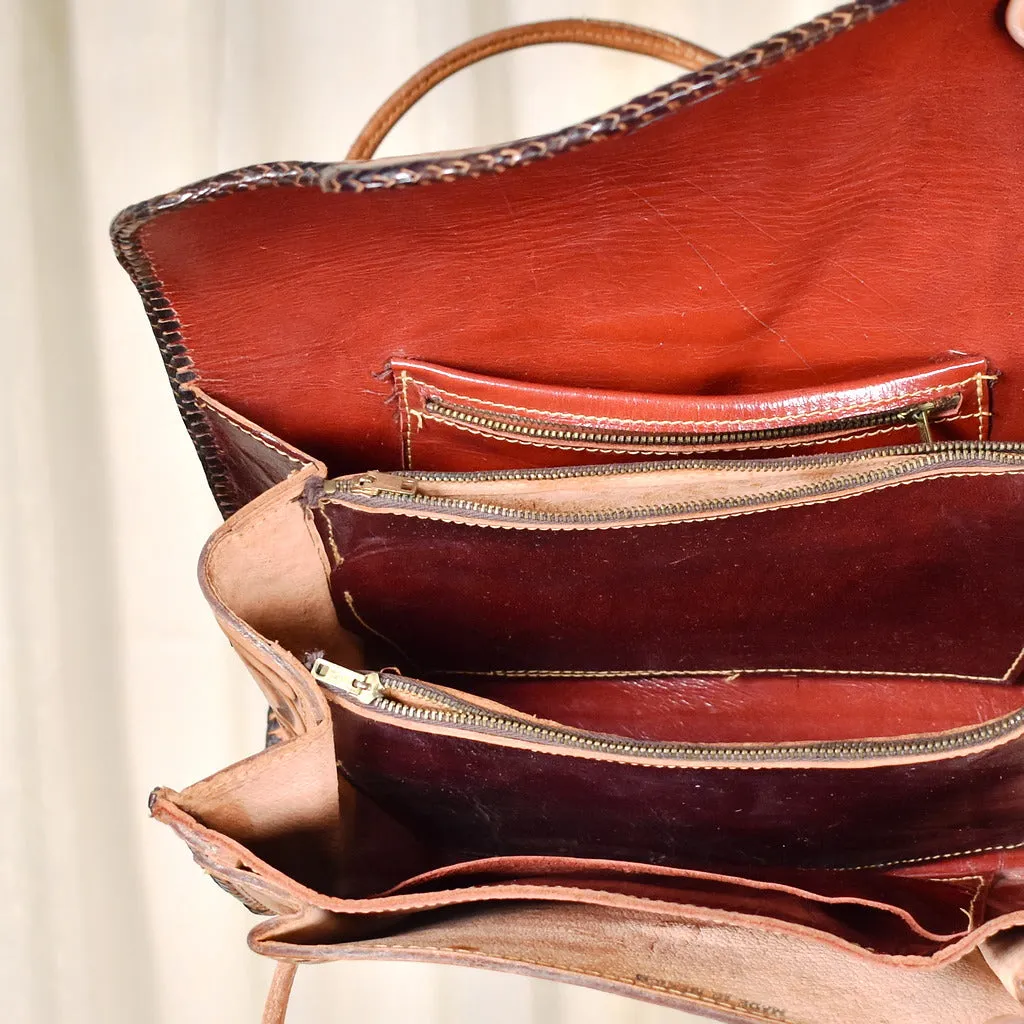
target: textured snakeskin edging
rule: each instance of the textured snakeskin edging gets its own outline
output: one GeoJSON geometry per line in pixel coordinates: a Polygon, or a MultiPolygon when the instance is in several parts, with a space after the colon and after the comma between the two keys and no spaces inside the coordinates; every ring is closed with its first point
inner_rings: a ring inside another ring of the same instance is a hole
{"type": "Polygon", "coordinates": [[[292,733],[285,729],[272,708],[268,708],[265,738],[265,746],[270,747],[286,740],[292,738],[292,733]]]}
{"type": "Polygon", "coordinates": [[[495,147],[421,157],[412,160],[345,163],[284,162],[256,165],[221,174],[126,208],[112,221],[111,238],[118,257],[139,291],[158,342],[180,412],[199,455],[217,503],[225,517],[238,509],[238,498],[203,413],[197,407],[190,385],[199,378],[185,343],[180,320],[164,293],[162,284],[137,235],[140,227],[158,215],[236,193],[271,187],[314,187],[326,192],[354,192],[461,180],[525,165],[638,129],[683,107],[702,101],[760,69],[813,47],[904,2],[900,0],[863,0],[843,5],[800,26],[777,35],[738,54],[681,77],[600,116],[555,133],[527,138],[495,147]]]}

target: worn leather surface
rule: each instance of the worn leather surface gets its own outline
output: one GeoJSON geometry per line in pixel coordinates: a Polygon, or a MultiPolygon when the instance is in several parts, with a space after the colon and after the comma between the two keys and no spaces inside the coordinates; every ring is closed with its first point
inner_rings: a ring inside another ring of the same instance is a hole
{"type": "Polygon", "coordinates": [[[1024,788],[1019,739],[988,750],[926,761],[855,764],[841,758],[808,766],[729,764],[698,766],[666,756],[661,762],[630,759],[628,754],[593,757],[578,748],[505,744],[482,729],[475,735],[368,712],[347,704],[334,706],[335,734],[342,777],[411,827],[443,860],[516,853],[561,856],[603,857],[707,868],[757,866],[850,867],[905,862],[1020,843],[1024,788]]]}
{"type": "Polygon", "coordinates": [[[531,906],[512,908],[481,908],[472,914],[415,922],[403,935],[342,942],[332,932],[333,921],[320,919],[312,927],[307,917],[267,923],[253,930],[252,947],[271,956],[319,961],[338,959],[410,959],[528,973],[554,980],[566,980],[654,1002],[732,1024],[985,1024],[996,1015],[1013,1013],[1017,1005],[976,953],[939,970],[913,970],[881,958],[857,959],[822,944],[724,925],[692,924],[649,917],[635,918],[606,908],[531,906]]]}
{"type": "MultiPolygon", "coordinates": [[[[331,656],[354,667],[360,664],[358,649],[341,633],[330,639],[334,611],[325,573],[331,560],[297,498],[319,470],[312,465],[277,486],[231,520],[211,539],[201,567],[203,584],[223,627],[279,709],[290,709],[298,736],[178,794],[163,791],[154,797],[154,813],[176,829],[214,878],[256,910],[285,916],[271,928],[288,928],[289,915],[319,908],[328,916],[289,933],[294,943],[284,955],[304,958],[391,955],[408,939],[411,957],[455,956],[481,966],[489,961],[473,952],[445,953],[440,935],[419,949],[414,938],[444,906],[455,936],[493,907],[502,919],[516,920],[518,902],[556,902],[564,925],[580,900],[620,915],[619,945],[627,947],[642,918],[671,912],[682,925],[699,921],[697,950],[714,949],[719,937],[733,944],[733,925],[750,930],[782,960],[773,966],[773,977],[796,974],[808,934],[816,934],[815,947],[830,937],[846,957],[873,956],[863,944],[884,940],[913,955],[951,966],[924,974],[920,996],[926,1006],[949,983],[958,994],[943,1010],[951,1020],[982,1024],[972,1009],[1000,1005],[999,996],[962,967],[964,954],[1001,924],[999,920],[983,921],[986,892],[1004,886],[994,907],[1011,915],[1014,897],[1006,889],[1006,864],[995,853],[967,858],[950,871],[938,864],[917,865],[909,875],[931,885],[930,876],[953,879],[946,895],[966,894],[979,927],[961,939],[928,940],[912,927],[878,928],[878,920],[901,920],[891,913],[857,918],[799,901],[786,913],[775,895],[758,898],[757,881],[750,882],[746,899],[711,908],[693,892],[680,903],[667,898],[662,883],[652,892],[641,871],[626,889],[596,875],[593,863],[546,878],[537,864],[521,864],[513,877],[449,877],[435,886],[410,883],[408,891],[357,901],[358,893],[379,892],[425,870],[437,850],[381,811],[369,815],[365,795],[336,774],[336,751],[322,699],[295,658],[306,658],[308,644],[324,636],[331,656]],[[975,1000],[967,1011],[959,1001],[967,991],[975,1000]]],[[[534,973],[556,972],[585,983],[612,984],[643,998],[653,994],[645,980],[603,969],[594,957],[581,975],[575,962],[550,954],[536,931],[531,953],[516,947],[506,964],[534,973]]],[[[933,931],[949,930],[935,914],[942,906],[889,888],[884,876],[871,881],[858,873],[849,875],[854,894],[913,911],[933,931]]],[[[675,930],[667,945],[681,966],[664,977],[669,1004],[710,1009],[685,994],[694,977],[675,930]]],[[[752,976],[748,987],[716,974],[722,1005],[741,1005],[747,992],[773,992],[768,980],[752,976]]],[[[947,776],[910,806],[939,808],[957,789],[947,776]]],[[[1001,807],[1013,806],[1013,788],[992,789],[983,773],[976,775],[1001,807]]],[[[830,883],[805,879],[802,886],[836,895],[847,881],[841,875],[830,883]]],[[[901,989],[883,970],[887,993],[878,997],[881,1006],[901,989]]],[[[285,948],[254,939],[261,950],[279,955],[285,948]]],[[[759,871],[742,871],[757,880],[759,871]]]]}
{"type": "MultiPolygon", "coordinates": [[[[952,468],[948,475],[857,494],[841,500],[633,528],[557,530],[472,526],[449,522],[446,510],[362,510],[326,496],[318,505],[317,525],[342,554],[330,573],[332,591],[341,621],[355,634],[390,642],[379,657],[412,673],[592,675],[809,675],[825,686],[830,676],[902,677],[1012,684],[1020,671],[1024,638],[1017,609],[1024,601],[1024,581],[1014,560],[1024,540],[1018,508],[1024,497],[1024,474],[957,476],[952,468]]],[[[873,735],[870,712],[862,725],[873,735]]]]}
{"type": "Polygon", "coordinates": [[[549,386],[499,379],[406,360],[391,361],[402,441],[402,459],[405,469],[482,470],[615,462],[688,455],[739,453],[759,458],[846,451],[921,441],[920,427],[911,416],[894,423],[864,424],[864,418],[916,408],[927,409],[931,436],[936,440],[983,440],[989,436],[991,390],[994,380],[983,360],[959,357],[907,371],[825,387],[751,395],[674,395],[549,386]],[[571,434],[582,431],[604,439],[574,440],[571,434]],[[667,440],[672,435],[694,438],[689,442],[667,440]],[[836,420],[852,424],[840,429],[836,420]]]}

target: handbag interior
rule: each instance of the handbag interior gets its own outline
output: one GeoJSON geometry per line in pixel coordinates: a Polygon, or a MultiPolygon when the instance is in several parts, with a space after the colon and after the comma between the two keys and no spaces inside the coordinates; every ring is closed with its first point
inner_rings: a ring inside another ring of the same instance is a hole
{"type": "MultiPolygon", "coordinates": [[[[479,502],[593,511],[623,504],[611,494],[651,474],[631,509],[663,502],[671,467],[688,466],[674,501],[776,493],[799,480],[834,480],[872,460],[884,469],[939,451],[976,462],[1024,441],[1024,281],[1021,275],[1020,137],[1024,137],[1023,55],[1001,33],[988,0],[968,0],[951,19],[936,0],[859,5],[872,13],[839,30],[825,17],[777,48],[757,47],[716,79],[690,75],[639,106],[652,116],[629,132],[596,127],[585,145],[570,131],[496,150],[363,164],[279,163],[233,172],[125,211],[114,224],[115,245],[146,303],[180,407],[222,511],[230,515],[315,458],[330,478],[373,471],[428,482],[458,473],[479,502]],[[556,497],[537,495],[536,475],[564,470],[556,497]]],[[[317,518],[332,627],[319,635],[290,610],[288,566],[261,568],[274,595],[246,621],[308,663],[322,652],[361,670],[387,669],[565,729],[652,743],[723,745],[885,741],[979,729],[1019,714],[1020,503],[1012,473],[910,487],[815,509],[800,532],[764,515],[723,519],[697,561],[686,537],[666,556],[667,527],[563,533],[369,515],[370,526],[317,518]],[[732,645],[757,637],[756,660],[737,660],[732,645]],[[514,608],[498,595],[498,577],[519,594],[514,608]]],[[[765,915],[823,930],[879,952],[927,956],[1024,904],[1024,773],[1019,740],[920,765],[679,772],[498,748],[355,717],[334,701],[342,799],[357,822],[342,856],[313,864],[297,835],[263,836],[257,852],[321,892],[360,897],[517,881],[765,915]]],[[[314,519],[317,497],[290,498],[314,519]]]]}

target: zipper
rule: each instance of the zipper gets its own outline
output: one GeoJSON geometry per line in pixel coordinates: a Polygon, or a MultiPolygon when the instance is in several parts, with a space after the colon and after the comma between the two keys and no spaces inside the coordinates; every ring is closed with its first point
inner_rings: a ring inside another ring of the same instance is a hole
{"type": "Polygon", "coordinates": [[[312,677],[325,688],[395,718],[452,725],[468,731],[519,738],[548,745],[600,752],[649,761],[680,760],[719,763],[752,763],[804,761],[850,761],[917,756],[966,750],[1007,736],[1024,725],[1024,709],[985,723],[943,733],[888,740],[811,741],[791,744],[737,744],[677,743],[636,740],[566,728],[549,727],[515,714],[484,711],[472,703],[415,680],[390,672],[358,673],[319,657],[312,667],[312,677]]]}
{"type": "Polygon", "coordinates": [[[426,399],[423,411],[454,425],[462,424],[497,434],[522,436],[545,442],[640,448],[691,448],[763,443],[819,435],[846,434],[869,429],[917,424],[922,442],[929,443],[933,440],[930,417],[949,411],[959,404],[959,395],[937,401],[926,402],[895,409],[856,415],[819,422],[798,424],[775,428],[699,434],[619,432],[592,428],[568,428],[562,423],[520,416],[490,414],[475,408],[451,403],[436,397],[426,399]]]}
{"type": "Polygon", "coordinates": [[[624,525],[641,520],[677,518],[736,511],[825,496],[895,483],[932,470],[1000,466],[1024,468],[1024,444],[1016,442],[951,441],[927,445],[907,445],[850,453],[767,460],[697,460],[574,466],[551,469],[502,470],[490,472],[371,472],[324,481],[321,500],[371,508],[456,513],[485,520],[507,521],[552,526],[581,527],[605,524],[624,525]],[[545,512],[471,499],[424,493],[423,485],[431,483],[481,483],[505,481],[542,481],[694,470],[704,473],[724,472],[771,473],[783,470],[833,468],[846,470],[819,482],[726,497],[587,512],[545,512]]]}

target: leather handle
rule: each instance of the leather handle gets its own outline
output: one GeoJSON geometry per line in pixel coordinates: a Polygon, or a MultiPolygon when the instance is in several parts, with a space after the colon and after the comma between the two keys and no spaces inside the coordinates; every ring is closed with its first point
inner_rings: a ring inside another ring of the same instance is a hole
{"type": "Polygon", "coordinates": [[[410,108],[437,85],[455,73],[490,56],[528,46],[552,43],[580,43],[635,53],[660,59],[688,70],[696,70],[719,59],[718,55],[672,35],[620,22],[586,19],[561,19],[514,26],[482,35],[450,50],[414,74],[382,104],[369,120],[349,150],[347,160],[370,160],[385,137],[410,108]]]}

